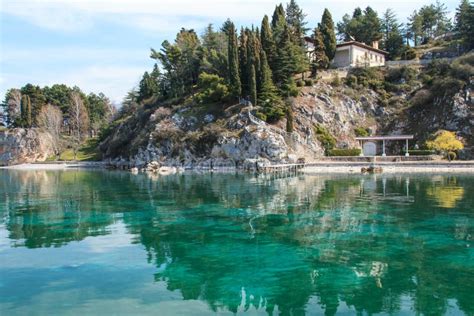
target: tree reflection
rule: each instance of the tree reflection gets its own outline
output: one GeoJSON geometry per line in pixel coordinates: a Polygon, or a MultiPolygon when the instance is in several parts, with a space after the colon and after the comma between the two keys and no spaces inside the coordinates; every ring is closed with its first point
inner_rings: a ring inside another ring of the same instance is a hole
{"type": "Polygon", "coordinates": [[[453,299],[466,314],[473,314],[474,284],[469,246],[473,224],[472,202],[473,179],[468,177],[361,176],[309,176],[275,179],[242,175],[181,175],[157,178],[110,172],[8,172],[0,173],[1,181],[7,185],[0,189],[2,217],[14,245],[32,248],[59,246],[88,237],[110,233],[108,227],[117,221],[122,221],[127,229],[146,250],[149,262],[156,266],[155,281],[165,281],[169,290],[180,290],[183,299],[205,300],[213,311],[225,309],[233,312],[257,309],[286,314],[303,314],[312,300],[324,309],[326,315],[335,315],[343,305],[361,313],[396,313],[406,309],[425,314],[446,314],[453,299]]]}

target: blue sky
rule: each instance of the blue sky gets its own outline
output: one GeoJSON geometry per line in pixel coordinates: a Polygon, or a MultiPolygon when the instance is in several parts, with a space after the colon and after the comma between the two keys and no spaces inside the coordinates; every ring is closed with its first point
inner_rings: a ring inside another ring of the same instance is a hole
{"type": "MultiPolygon", "coordinates": [[[[62,83],[79,86],[86,92],[103,92],[117,104],[127,92],[137,84],[142,73],[152,67],[154,61],[149,58],[150,47],[159,48],[164,39],[173,40],[176,33],[181,27],[193,28],[200,34],[209,22],[219,27],[228,17],[239,25],[259,25],[264,14],[271,15],[278,0],[176,0],[170,1],[148,0],[0,0],[0,96],[3,100],[5,91],[12,87],[20,87],[29,82],[41,86],[62,83]]],[[[411,0],[388,1],[384,0],[371,0],[354,2],[350,0],[302,0],[298,2],[308,16],[307,20],[311,28],[318,23],[325,6],[331,11],[336,22],[346,13],[351,13],[356,5],[363,8],[369,5],[380,13],[390,7],[395,11],[402,23],[415,9],[435,1],[411,0]]],[[[452,16],[459,2],[458,0],[443,0],[452,16]]]]}

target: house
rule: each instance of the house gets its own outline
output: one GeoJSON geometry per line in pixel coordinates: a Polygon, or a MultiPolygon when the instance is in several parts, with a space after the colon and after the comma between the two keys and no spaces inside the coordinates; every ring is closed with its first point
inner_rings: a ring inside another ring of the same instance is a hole
{"type": "MultiPolygon", "coordinates": [[[[335,56],[331,63],[335,68],[358,67],[369,67],[384,66],[386,58],[387,52],[379,49],[378,46],[378,41],[374,42],[372,46],[356,41],[350,41],[337,44],[335,56]]],[[[305,37],[306,48],[309,60],[312,60],[314,52],[314,45],[312,39],[309,37],[305,37]]]]}
{"type": "Polygon", "coordinates": [[[349,41],[337,45],[335,56],[332,62],[333,66],[338,68],[351,67],[369,67],[384,66],[386,58],[387,52],[379,49],[377,40],[374,42],[372,46],[367,45],[363,43],[355,41],[349,41]]]}

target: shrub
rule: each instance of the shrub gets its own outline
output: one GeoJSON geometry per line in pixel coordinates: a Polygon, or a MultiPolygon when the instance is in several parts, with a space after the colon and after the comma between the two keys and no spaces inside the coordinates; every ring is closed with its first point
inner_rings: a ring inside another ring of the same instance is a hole
{"type": "Polygon", "coordinates": [[[298,87],[303,87],[305,84],[303,80],[300,80],[296,81],[297,88],[298,87]]]}
{"type": "Polygon", "coordinates": [[[427,105],[433,102],[433,96],[432,94],[429,90],[425,89],[419,89],[411,99],[410,102],[414,107],[427,105]]]}
{"type": "MultiPolygon", "coordinates": [[[[408,150],[408,152],[410,155],[417,156],[426,156],[435,154],[436,153],[432,150],[408,150]]],[[[404,151],[403,154],[405,153],[404,151]]]]}
{"type": "Polygon", "coordinates": [[[431,149],[446,153],[448,159],[450,159],[449,151],[450,153],[456,150],[460,150],[464,148],[463,143],[457,139],[455,133],[449,131],[441,130],[434,134],[434,139],[426,142],[426,144],[429,149],[431,149]]]}
{"type": "Polygon", "coordinates": [[[305,86],[313,86],[314,82],[314,80],[312,79],[305,79],[305,86]]]}
{"type": "Polygon", "coordinates": [[[258,110],[255,114],[256,117],[263,121],[266,121],[267,120],[267,116],[263,113],[259,111],[258,110]]]}
{"type": "Polygon", "coordinates": [[[229,90],[228,86],[224,83],[224,79],[217,75],[205,73],[199,74],[198,87],[201,91],[196,96],[197,100],[201,103],[216,102],[226,100],[229,96],[229,90]]]}
{"type": "Polygon", "coordinates": [[[336,87],[341,85],[341,80],[338,74],[336,72],[332,78],[331,83],[331,85],[336,87]]]}
{"type": "Polygon", "coordinates": [[[369,136],[369,132],[368,129],[361,127],[356,127],[354,130],[355,133],[357,137],[365,137],[369,136]]]}
{"type": "Polygon", "coordinates": [[[332,149],[328,151],[328,156],[359,156],[361,153],[361,149],[357,148],[351,148],[347,149],[332,149]]]}
{"type": "MultiPolygon", "coordinates": [[[[377,91],[383,90],[385,78],[381,70],[375,67],[370,68],[354,68],[349,71],[348,76],[354,76],[357,78],[357,82],[358,86],[361,86],[366,88],[370,88],[377,91]]],[[[355,79],[350,79],[353,80],[355,79]]]]}
{"type": "Polygon", "coordinates": [[[320,124],[319,124],[315,126],[315,130],[316,136],[318,140],[323,146],[325,150],[327,154],[329,150],[333,149],[336,144],[336,140],[324,126],[320,124]]]}
{"type": "Polygon", "coordinates": [[[448,160],[455,160],[457,157],[456,153],[451,151],[447,153],[447,156],[448,160]]]}
{"type": "Polygon", "coordinates": [[[357,88],[358,86],[358,80],[357,76],[353,75],[348,75],[345,81],[347,85],[353,88],[357,88]]]}

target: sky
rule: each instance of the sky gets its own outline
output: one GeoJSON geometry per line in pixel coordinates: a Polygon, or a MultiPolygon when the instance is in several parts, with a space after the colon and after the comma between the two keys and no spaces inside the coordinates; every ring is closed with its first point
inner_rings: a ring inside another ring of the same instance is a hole
{"type": "MultiPolygon", "coordinates": [[[[0,0],[0,97],[2,101],[8,88],[20,87],[28,83],[42,86],[63,83],[71,86],[78,85],[84,92],[104,93],[117,105],[128,92],[137,85],[144,71],[150,70],[155,62],[149,58],[151,48],[159,49],[164,40],[172,41],[181,27],[192,28],[200,34],[210,22],[219,28],[228,17],[239,26],[259,25],[264,14],[271,15],[278,0],[175,0],[171,1],[151,0],[0,0]]],[[[355,2],[351,0],[299,0],[297,2],[307,15],[308,26],[312,28],[319,22],[324,8],[329,8],[336,23],[346,13],[351,13],[356,6],[365,7],[370,6],[380,14],[388,8],[392,8],[402,23],[417,8],[435,1],[423,0],[400,0],[396,1],[376,0],[364,0],[355,2]]],[[[456,0],[443,0],[452,17],[460,1],[456,0]]]]}

